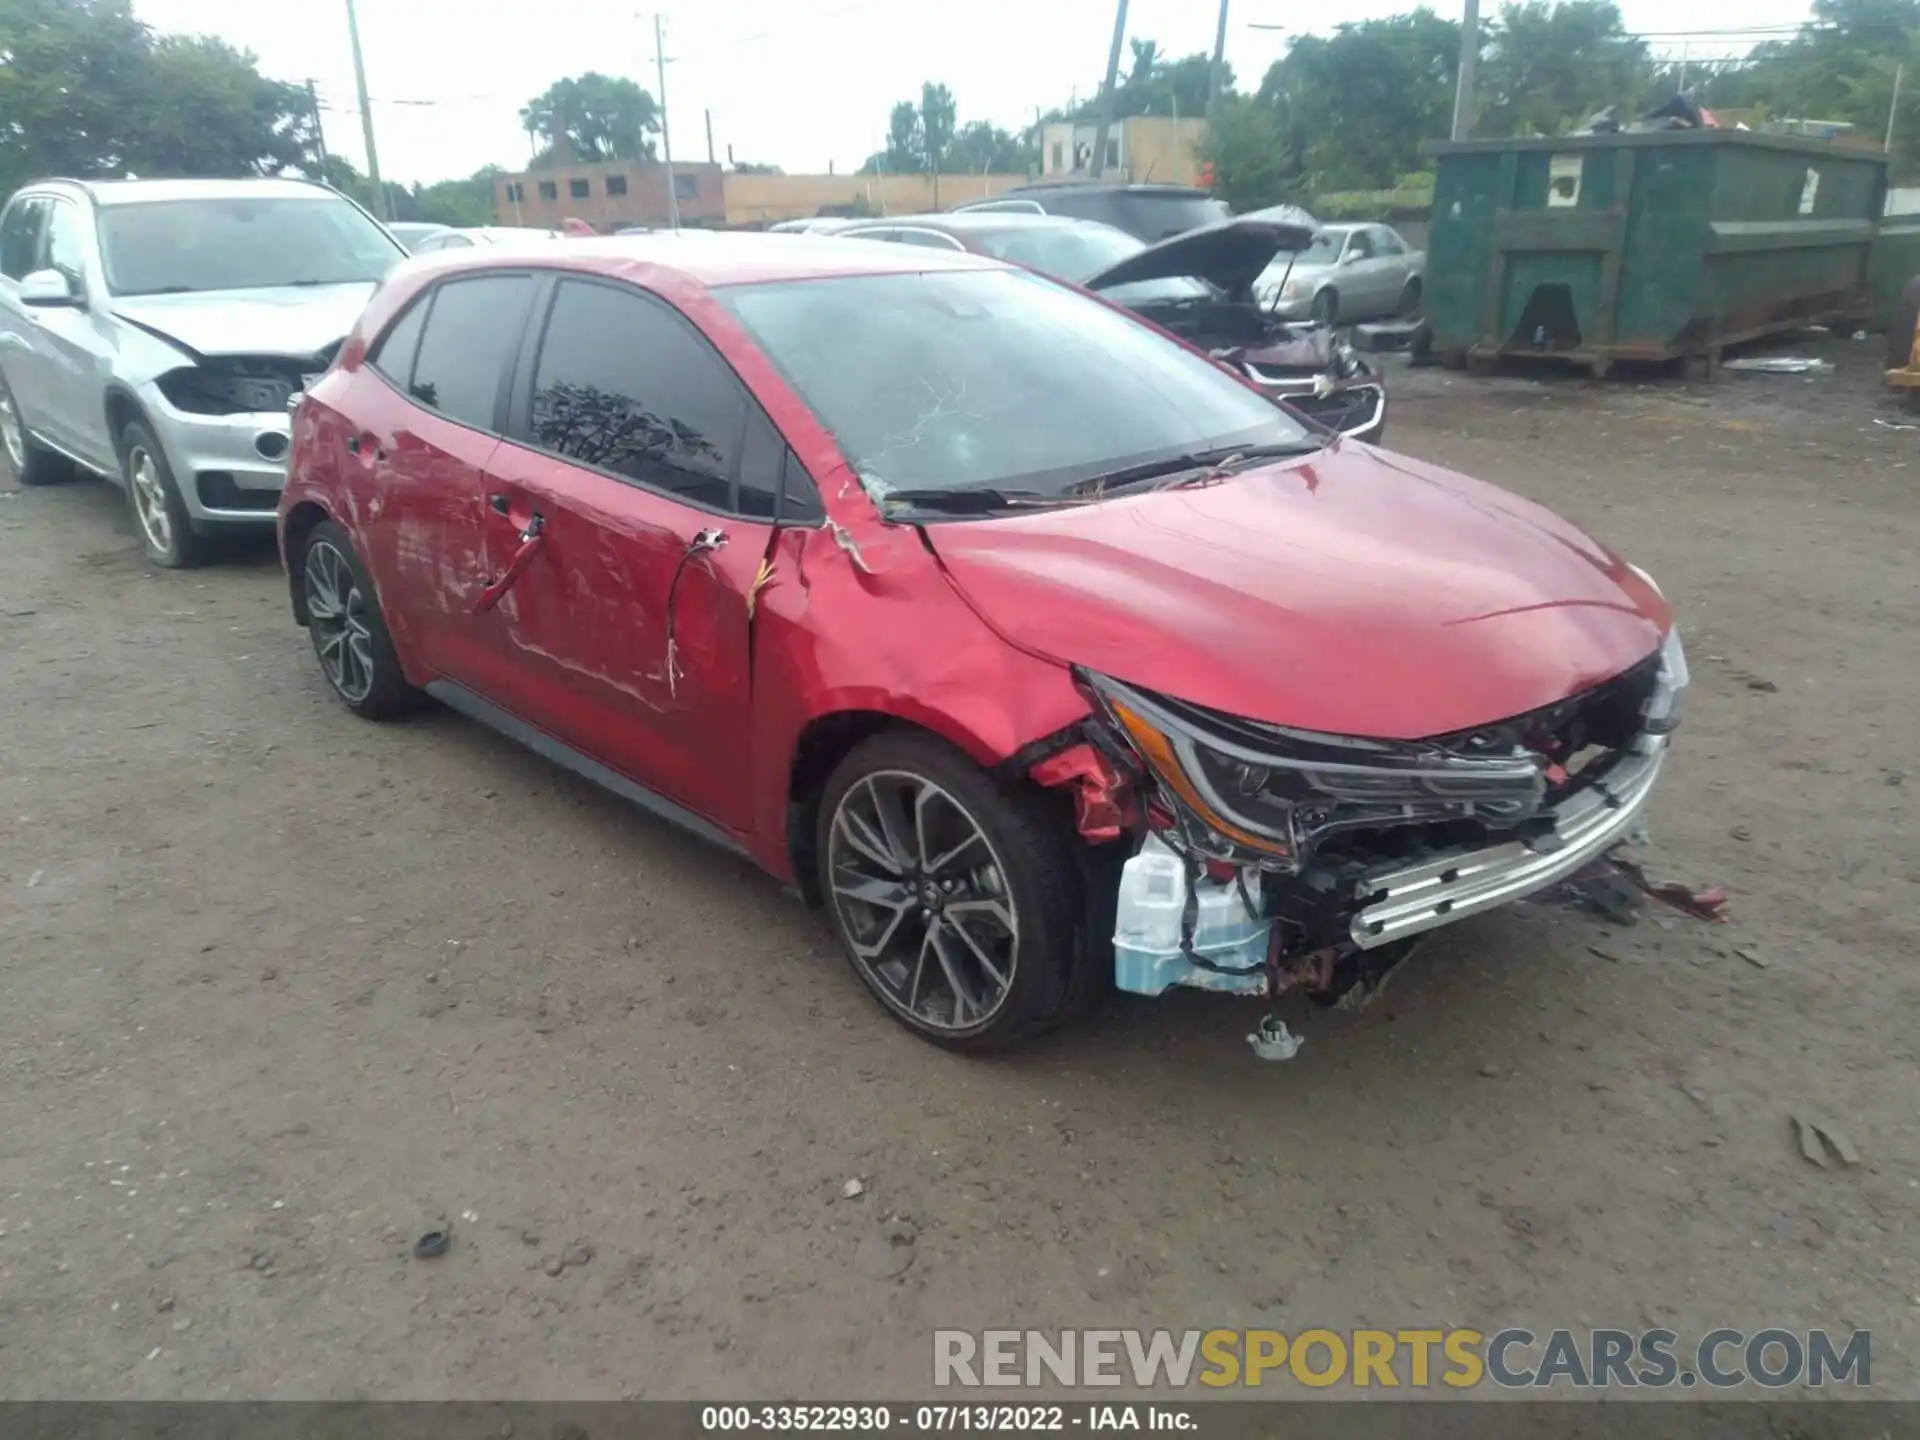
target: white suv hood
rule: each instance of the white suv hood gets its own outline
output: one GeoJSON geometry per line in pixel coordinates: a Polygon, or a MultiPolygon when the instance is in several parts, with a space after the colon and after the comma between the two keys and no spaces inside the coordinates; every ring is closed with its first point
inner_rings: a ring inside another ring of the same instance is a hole
{"type": "Polygon", "coordinates": [[[305,358],[324,352],[348,335],[376,286],[372,281],[343,284],[120,297],[112,303],[113,314],[196,355],[280,355],[305,358]]]}

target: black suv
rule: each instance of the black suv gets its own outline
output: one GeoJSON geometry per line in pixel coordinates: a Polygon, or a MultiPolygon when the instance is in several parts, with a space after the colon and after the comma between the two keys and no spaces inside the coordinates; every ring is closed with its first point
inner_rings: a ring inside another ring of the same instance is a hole
{"type": "Polygon", "coordinates": [[[1104,222],[1129,233],[1150,244],[1232,217],[1228,205],[1204,190],[1175,185],[1112,183],[1085,180],[1035,183],[1010,189],[993,198],[954,207],[956,211],[1051,214],[1104,222]]]}

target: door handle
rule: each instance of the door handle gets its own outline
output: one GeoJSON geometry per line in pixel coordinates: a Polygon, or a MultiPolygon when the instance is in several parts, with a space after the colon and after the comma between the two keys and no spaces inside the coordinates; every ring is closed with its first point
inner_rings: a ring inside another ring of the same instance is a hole
{"type": "Polygon", "coordinates": [[[473,606],[473,613],[477,615],[489,611],[496,606],[531,562],[543,543],[544,533],[544,518],[536,511],[519,537],[521,542],[504,573],[485,587],[473,606]]]}

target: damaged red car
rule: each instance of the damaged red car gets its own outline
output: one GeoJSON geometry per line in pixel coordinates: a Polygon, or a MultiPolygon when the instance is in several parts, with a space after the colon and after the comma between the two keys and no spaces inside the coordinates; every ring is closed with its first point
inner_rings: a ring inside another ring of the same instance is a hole
{"type": "Polygon", "coordinates": [[[1031,272],[968,254],[826,239],[685,233],[413,260],[390,275],[328,370],[299,400],[279,531],[294,609],[339,700],[376,719],[432,697],[756,863],[824,907],[857,976],[895,1017],[930,1040],[981,1051],[1032,1037],[1105,985],[1155,994],[1177,983],[1272,996],[1298,986],[1324,998],[1379,971],[1417,935],[1550,885],[1603,855],[1637,823],[1660,772],[1687,674],[1667,605],[1646,575],[1542,508],[1468,478],[1310,429],[1232,372],[1112,308],[1031,272]]]}

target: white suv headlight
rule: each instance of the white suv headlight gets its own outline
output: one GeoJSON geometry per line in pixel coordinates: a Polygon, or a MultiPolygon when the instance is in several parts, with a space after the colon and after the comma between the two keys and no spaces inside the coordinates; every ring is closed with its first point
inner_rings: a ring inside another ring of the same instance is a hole
{"type": "Polygon", "coordinates": [[[1670,628],[1661,648],[1659,669],[1653,690],[1641,708],[1644,728],[1650,734],[1665,734],[1677,727],[1682,700],[1690,679],[1686,658],[1678,627],[1674,625],[1670,628]]]}

